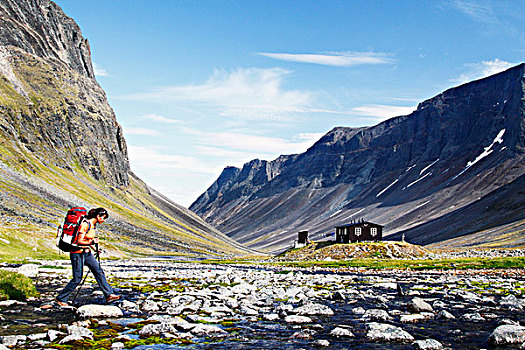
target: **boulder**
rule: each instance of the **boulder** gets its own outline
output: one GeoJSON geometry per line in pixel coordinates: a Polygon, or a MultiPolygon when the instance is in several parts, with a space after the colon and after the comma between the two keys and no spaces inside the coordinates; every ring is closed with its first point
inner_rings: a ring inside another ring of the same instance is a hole
{"type": "Polygon", "coordinates": [[[392,320],[392,318],[385,310],[379,309],[369,309],[363,314],[362,319],[362,320],[369,321],[387,321],[392,320]]]}
{"type": "Polygon", "coordinates": [[[525,327],[521,326],[513,325],[501,325],[496,328],[491,334],[488,339],[489,343],[495,345],[521,344],[525,342],[525,327]]]}
{"type": "Polygon", "coordinates": [[[354,334],[349,330],[345,328],[339,327],[335,327],[330,333],[331,336],[339,338],[347,338],[354,337],[354,334]]]}
{"type": "Polygon", "coordinates": [[[24,275],[28,277],[35,277],[38,275],[39,269],[39,265],[35,264],[23,264],[15,271],[18,273],[24,275]]]}
{"type": "Polygon", "coordinates": [[[191,329],[190,333],[195,335],[198,336],[206,336],[219,337],[226,336],[228,333],[219,327],[217,326],[201,324],[197,324],[196,326],[191,329]]]}
{"type": "Polygon", "coordinates": [[[119,317],[123,317],[123,312],[119,307],[112,305],[105,305],[89,304],[81,306],[77,310],[77,315],[81,318],[93,318],[97,317],[106,318],[119,317]]]}
{"type": "Polygon", "coordinates": [[[412,343],[413,348],[419,350],[439,350],[443,349],[443,345],[438,341],[433,339],[428,339],[424,340],[418,340],[412,343]]]}
{"type": "Polygon", "coordinates": [[[25,342],[27,339],[28,338],[24,335],[11,335],[9,336],[5,336],[1,337],[1,340],[2,344],[8,347],[13,347],[17,345],[19,343],[25,342]]]}
{"type": "Polygon", "coordinates": [[[80,327],[75,325],[72,325],[67,327],[67,329],[68,335],[73,336],[78,336],[84,338],[88,338],[92,339],[93,337],[93,332],[90,330],[84,327],[80,327]]]}
{"type": "Polygon", "coordinates": [[[71,343],[77,341],[82,341],[84,338],[78,335],[68,335],[59,342],[59,344],[66,344],[71,343]]]}
{"type": "Polygon", "coordinates": [[[176,333],[177,331],[176,327],[174,325],[167,323],[161,323],[159,324],[148,324],[143,327],[139,332],[140,337],[141,336],[146,336],[159,335],[163,333],[176,333]]]}
{"type": "Polygon", "coordinates": [[[410,301],[408,307],[412,310],[416,312],[420,312],[424,311],[428,312],[432,312],[434,311],[431,305],[422,299],[418,297],[415,297],[410,301]]]}
{"type": "Polygon", "coordinates": [[[297,315],[293,315],[289,316],[286,316],[285,319],[284,319],[286,323],[294,324],[298,324],[311,323],[312,321],[312,319],[310,317],[297,315]]]}
{"type": "Polygon", "coordinates": [[[405,323],[414,323],[434,318],[434,314],[432,313],[424,312],[422,313],[406,315],[401,315],[400,318],[400,322],[405,323]]]}
{"type": "Polygon", "coordinates": [[[414,337],[402,329],[398,327],[389,324],[377,323],[373,322],[367,324],[367,330],[366,338],[372,341],[381,341],[410,342],[414,341],[414,337]]]}
{"type": "Polygon", "coordinates": [[[455,319],[455,316],[453,315],[449,312],[445,310],[440,310],[436,316],[436,319],[455,319]]]}
{"type": "Polygon", "coordinates": [[[334,315],[334,314],[333,310],[329,307],[321,304],[315,303],[306,303],[306,304],[297,308],[293,310],[293,313],[300,315],[318,315],[329,316],[334,315]]]}
{"type": "Polygon", "coordinates": [[[313,345],[317,347],[328,347],[330,346],[330,342],[326,340],[322,339],[320,339],[313,342],[313,345]]]}

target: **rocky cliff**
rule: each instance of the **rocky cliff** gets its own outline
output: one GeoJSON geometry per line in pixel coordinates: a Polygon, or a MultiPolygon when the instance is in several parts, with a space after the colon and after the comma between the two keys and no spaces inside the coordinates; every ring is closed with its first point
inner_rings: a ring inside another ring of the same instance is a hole
{"type": "Polygon", "coordinates": [[[62,12],[59,6],[48,0],[0,0],[0,236],[0,255],[16,245],[35,251],[49,250],[50,237],[68,207],[76,205],[108,207],[112,219],[104,227],[107,241],[116,251],[173,254],[239,254],[247,251],[187,210],[170,201],[148,187],[130,171],[126,145],[121,128],[103,90],[95,80],[88,41],[84,38],[77,24],[62,12]],[[41,243],[31,242],[29,236],[46,237],[41,243]]]}
{"type": "MultiPolygon", "coordinates": [[[[524,174],[525,128],[524,77],[525,65],[521,64],[502,73],[453,88],[420,104],[412,114],[391,119],[372,127],[356,129],[339,127],[330,131],[304,153],[281,157],[273,162],[252,161],[240,169],[227,168],[220,178],[189,208],[232,237],[255,248],[277,251],[291,245],[299,230],[308,229],[315,240],[333,233],[334,226],[362,218],[385,225],[386,239],[400,239],[403,233],[408,241],[421,244],[430,244],[488,229],[494,229],[493,239],[502,232],[513,237],[503,241],[501,245],[524,245],[525,239],[522,233],[525,222],[524,174]]],[[[488,243],[485,239],[476,244],[488,243]]]]}

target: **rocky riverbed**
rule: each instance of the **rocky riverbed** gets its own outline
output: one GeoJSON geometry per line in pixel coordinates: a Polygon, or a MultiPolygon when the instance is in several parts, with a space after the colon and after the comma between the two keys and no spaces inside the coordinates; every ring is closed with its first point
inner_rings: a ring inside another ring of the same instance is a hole
{"type": "Polygon", "coordinates": [[[77,298],[78,308],[59,308],[53,302],[56,292],[66,284],[71,275],[68,261],[48,262],[44,265],[4,266],[33,276],[41,296],[27,302],[0,302],[0,349],[11,348],[124,349],[318,349],[516,349],[525,348],[525,273],[522,269],[510,270],[443,271],[369,270],[360,268],[342,269],[311,268],[305,269],[259,266],[231,266],[144,260],[102,262],[106,274],[125,299],[113,305],[101,305],[102,297],[94,281],[89,279],[77,298]]]}

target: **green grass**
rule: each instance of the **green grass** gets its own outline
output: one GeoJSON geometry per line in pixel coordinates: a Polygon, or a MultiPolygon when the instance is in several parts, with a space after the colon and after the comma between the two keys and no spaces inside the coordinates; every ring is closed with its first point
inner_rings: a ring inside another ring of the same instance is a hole
{"type": "MultiPolygon", "coordinates": [[[[331,261],[298,261],[276,262],[269,262],[261,261],[256,263],[271,266],[296,267],[315,267],[338,268],[355,267],[373,269],[400,269],[423,270],[478,269],[497,269],[520,268],[525,268],[525,257],[498,257],[494,258],[470,258],[454,259],[432,260],[415,260],[381,259],[359,259],[331,261]]],[[[230,259],[228,260],[205,260],[201,263],[216,264],[253,264],[254,260],[238,259],[230,259]]]]}
{"type": "Polygon", "coordinates": [[[23,275],[10,271],[0,270],[0,299],[5,300],[13,300],[24,301],[31,297],[37,296],[38,294],[34,285],[31,279],[23,275]]]}

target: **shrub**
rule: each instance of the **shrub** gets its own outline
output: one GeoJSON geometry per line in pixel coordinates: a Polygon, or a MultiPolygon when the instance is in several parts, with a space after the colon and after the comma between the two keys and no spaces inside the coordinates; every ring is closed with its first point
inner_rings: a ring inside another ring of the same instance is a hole
{"type": "Polygon", "coordinates": [[[12,299],[22,301],[26,300],[27,298],[37,296],[37,292],[35,286],[30,278],[20,274],[13,272],[8,271],[0,270],[0,299],[4,300],[7,299],[12,299]]]}

